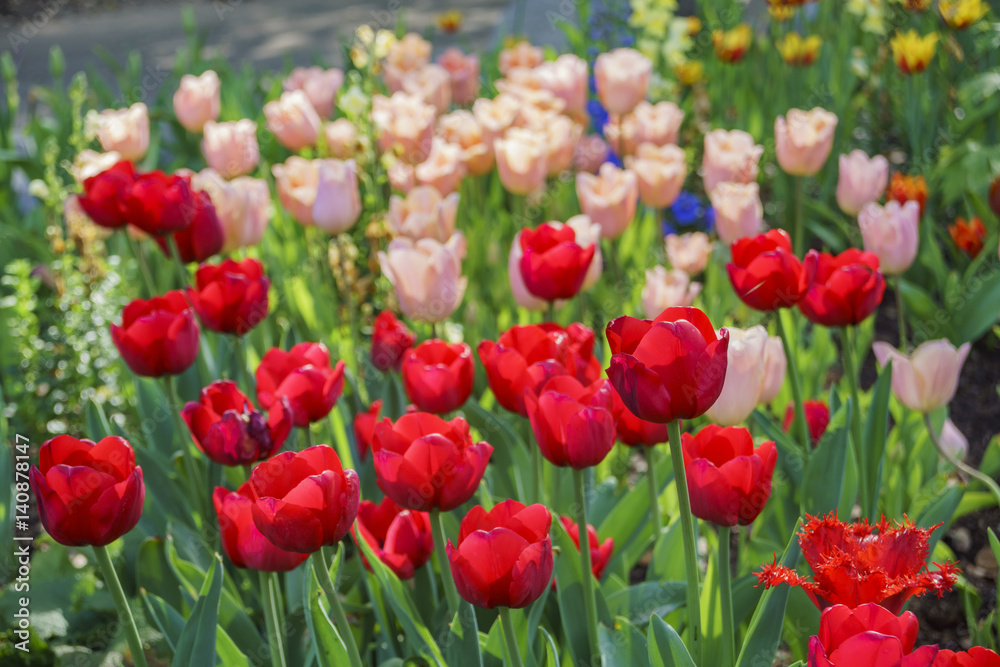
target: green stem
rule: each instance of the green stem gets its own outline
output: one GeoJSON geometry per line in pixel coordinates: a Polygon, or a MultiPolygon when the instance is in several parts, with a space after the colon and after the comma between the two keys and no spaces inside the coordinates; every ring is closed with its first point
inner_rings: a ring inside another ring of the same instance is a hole
{"type": "Polygon", "coordinates": [[[735,637],[733,611],[731,570],[730,559],[730,545],[731,531],[729,527],[718,526],[718,535],[717,566],[719,574],[719,582],[721,601],[723,645],[722,662],[723,667],[730,667],[734,664],[735,654],[735,637]]]}
{"type": "Polygon", "coordinates": [[[908,351],[908,346],[906,325],[905,318],[904,302],[901,287],[902,278],[896,275],[895,282],[895,291],[897,310],[899,341],[899,350],[905,355],[908,351]]]}
{"type": "Polygon", "coordinates": [[[127,599],[111,560],[106,546],[93,546],[93,550],[107,586],[112,596],[125,632],[129,648],[136,667],[143,667],[147,665],[141,639],[127,599]]]}
{"type": "Polygon", "coordinates": [[[650,510],[652,519],[654,547],[662,529],[662,519],[659,504],[659,488],[656,477],[655,462],[655,452],[654,447],[643,447],[643,452],[647,465],[647,480],[649,491],[650,510]]]}
{"type": "Polygon", "coordinates": [[[696,665],[702,665],[702,637],[699,580],[699,571],[694,530],[694,520],[691,510],[684,465],[679,422],[675,421],[668,423],[668,429],[671,457],[680,513],[680,518],[685,555],[685,563],[687,586],[688,642],[692,657],[696,665]]]}
{"type": "Polygon", "coordinates": [[[795,192],[795,213],[793,243],[794,251],[796,256],[801,257],[803,253],[805,244],[804,231],[804,224],[803,201],[804,197],[803,188],[804,177],[796,176],[794,179],[795,184],[794,188],[795,192]]]}
{"type": "Polygon", "coordinates": [[[510,609],[507,607],[499,607],[498,609],[502,632],[505,642],[508,661],[505,663],[512,667],[523,667],[519,649],[510,614],[510,609]]]}
{"type": "Polygon", "coordinates": [[[934,430],[928,413],[924,413],[923,417],[930,437],[935,446],[943,457],[957,469],[984,484],[992,495],[1000,507],[1000,487],[991,477],[972,467],[960,460],[955,458],[952,454],[943,448],[937,435],[934,430]]]}
{"type": "Polygon", "coordinates": [[[781,310],[775,312],[775,319],[778,333],[782,343],[787,362],[788,374],[792,391],[795,414],[792,427],[798,432],[798,440],[802,446],[804,460],[808,460],[811,448],[811,439],[806,418],[800,377],[797,366],[797,358],[784,324],[781,310]]]}
{"type": "Polygon", "coordinates": [[[438,563],[441,577],[444,583],[446,597],[450,613],[453,615],[459,611],[460,599],[451,571],[450,564],[447,556],[443,520],[443,516],[440,510],[436,508],[431,510],[430,515],[434,549],[438,563]]]}
{"type": "MultiPolygon", "coordinates": [[[[344,293],[349,319],[350,334],[352,346],[348,361],[351,372],[356,379],[358,392],[364,392],[365,383],[359,375],[358,351],[361,347],[359,336],[359,328],[357,324],[357,316],[355,300],[350,286],[345,277],[344,293]]],[[[341,235],[336,238],[341,257],[347,257],[347,247],[344,240],[347,235],[341,235]]],[[[356,407],[360,409],[362,402],[367,404],[367,397],[355,395],[356,407]]]]}
{"type": "Polygon", "coordinates": [[[237,348],[239,359],[240,374],[244,376],[244,388],[248,395],[252,395],[255,387],[255,380],[254,375],[249,366],[246,340],[244,336],[238,336],[234,338],[237,348]]]}
{"type": "Polygon", "coordinates": [[[845,371],[853,404],[853,416],[851,422],[852,440],[854,444],[855,457],[858,465],[858,471],[862,516],[870,520],[874,520],[874,499],[869,498],[868,473],[865,457],[860,403],[859,375],[860,369],[856,363],[854,349],[854,338],[849,327],[844,327],[841,331],[842,352],[846,366],[845,371]]]}
{"type": "Polygon", "coordinates": [[[335,624],[347,649],[352,667],[362,667],[362,663],[351,627],[348,621],[331,577],[327,561],[323,549],[321,548],[311,555],[312,566],[316,572],[319,583],[328,600],[335,624]]]}
{"type": "Polygon", "coordinates": [[[544,503],[544,461],[539,446],[535,442],[534,445],[529,445],[531,452],[532,474],[534,488],[534,492],[533,496],[538,503],[544,503]]]}
{"type": "Polygon", "coordinates": [[[555,321],[555,301],[548,301],[546,309],[546,321],[554,323],[555,321]]]}
{"type": "Polygon", "coordinates": [[[303,429],[305,435],[306,445],[308,449],[314,446],[314,441],[313,436],[311,430],[311,424],[307,424],[303,429]]]}
{"type": "Polygon", "coordinates": [[[154,296],[157,292],[154,286],[148,266],[136,240],[126,231],[125,235],[139,267],[147,292],[148,297],[154,296]]]}
{"type": "MultiPolygon", "coordinates": [[[[203,495],[200,491],[204,488],[200,471],[198,465],[199,453],[191,438],[185,436],[187,429],[180,415],[180,403],[176,387],[174,376],[166,375],[162,377],[167,388],[168,408],[174,424],[174,429],[184,444],[181,456],[181,461],[186,473],[190,497],[194,499],[198,512],[197,520],[205,521],[209,515],[207,511],[211,506],[210,500],[207,508],[203,502],[203,495]]],[[[209,496],[213,491],[209,489],[209,496]]]]}
{"type": "Polygon", "coordinates": [[[185,266],[180,256],[176,241],[171,234],[166,237],[170,253],[176,268],[180,283],[179,289],[183,290],[186,297],[186,289],[189,283],[189,277],[185,266]]]}
{"type": "Polygon", "coordinates": [[[284,636],[280,629],[280,625],[277,615],[277,587],[276,574],[259,571],[258,576],[261,597],[266,624],[266,629],[272,667],[286,667],[284,643],[284,636]]]}
{"type": "Polygon", "coordinates": [[[574,516],[578,526],[579,548],[581,562],[585,615],[587,622],[587,634],[590,648],[591,660],[598,660],[601,655],[598,632],[598,624],[595,591],[595,579],[592,573],[591,557],[587,526],[586,495],[584,474],[583,470],[573,469],[573,478],[575,495],[574,516]]]}

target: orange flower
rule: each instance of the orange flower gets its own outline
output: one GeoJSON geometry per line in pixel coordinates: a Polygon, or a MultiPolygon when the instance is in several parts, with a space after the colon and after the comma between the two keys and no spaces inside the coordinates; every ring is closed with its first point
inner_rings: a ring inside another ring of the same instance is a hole
{"type": "Polygon", "coordinates": [[[734,28],[727,31],[716,29],[712,35],[714,49],[718,58],[723,62],[734,63],[739,62],[744,56],[752,44],[753,32],[749,24],[741,23],[734,28]]]}
{"type": "Polygon", "coordinates": [[[982,249],[986,235],[986,230],[982,222],[978,217],[973,217],[968,223],[964,218],[958,217],[953,225],[948,226],[948,230],[956,246],[971,258],[975,258],[982,249]]]}
{"type": "Polygon", "coordinates": [[[907,175],[900,172],[894,172],[891,177],[887,196],[887,200],[893,200],[903,204],[909,201],[915,201],[919,204],[921,215],[924,209],[928,192],[926,181],[922,175],[907,175]]]}
{"type": "Polygon", "coordinates": [[[438,29],[445,33],[455,33],[460,29],[463,17],[462,12],[456,9],[453,9],[437,15],[436,22],[438,29]]]}

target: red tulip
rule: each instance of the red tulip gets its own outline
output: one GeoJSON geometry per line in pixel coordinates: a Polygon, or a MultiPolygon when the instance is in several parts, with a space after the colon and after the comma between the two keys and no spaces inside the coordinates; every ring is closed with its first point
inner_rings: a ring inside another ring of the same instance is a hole
{"type": "Polygon", "coordinates": [[[98,225],[109,228],[119,228],[128,222],[123,205],[123,195],[131,186],[137,176],[133,164],[127,160],[121,160],[108,169],[84,180],[83,185],[83,192],[78,198],[79,204],[87,215],[98,225]]]}
{"type": "Polygon", "coordinates": [[[252,509],[253,522],[264,537],[281,549],[306,554],[313,553],[325,545],[330,547],[344,538],[353,523],[359,509],[360,487],[357,473],[350,469],[344,470],[335,451],[327,445],[319,445],[296,452],[283,452],[259,464],[251,473],[249,484],[255,500],[252,509]]]}
{"type": "Polygon", "coordinates": [[[405,509],[425,511],[436,509],[447,511],[457,507],[471,498],[479,485],[494,447],[485,442],[472,443],[468,423],[459,416],[448,422],[432,414],[416,412],[404,415],[394,423],[388,417],[375,426],[371,445],[378,486],[388,496],[405,509]]]}
{"type": "Polygon", "coordinates": [[[381,409],[384,402],[380,399],[373,401],[366,412],[358,412],[355,416],[352,424],[360,460],[364,461],[370,448],[375,426],[380,421],[381,409]]]}
{"type": "Polygon", "coordinates": [[[177,232],[190,225],[195,215],[195,197],[187,178],[174,174],[170,176],[158,170],[138,175],[132,184],[123,194],[121,205],[128,222],[152,236],[163,236],[177,232]]]}
{"type": "Polygon", "coordinates": [[[643,420],[637,417],[627,409],[612,384],[612,411],[616,419],[616,433],[618,440],[629,446],[645,446],[649,447],[668,441],[668,425],[643,420]]]}
{"type": "Polygon", "coordinates": [[[612,389],[607,380],[598,380],[585,387],[572,376],[556,376],[549,380],[538,395],[530,388],[526,391],[525,402],[528,414],[537,443],[543,456],[555,465],[582,469],[599,464],[604,459],[613,447],[615,439],[615,422],[612,413],[612,389]]]}
{"type": "MultiPolygon", "coordinates": [[[[610,537],[601,542],[594,526],[587,524],[587,540],[591,554],[592,572],[594,577],[599,580],[611,558],[614,547],[614,540],[610,537]]],[[[579,530],[578,524],[566,516],[561,516],[560,521],[578,550],[580,549],[579,530]]]]}
{"type": "Polygon", "coordinates": [[[1000,667],[1000,655],[993,651],[979,646],[970,648],[968,651],[956,652],[949,650],[940,650],[931,667],[1000,667]]]}
{"type": "Polygon", "coordinates": [[[576,322],[563,329],[555,324],[548,323],[540,325],[514,326],[502,334],[497,341],[482,341],[476,350],[485,368],[489,385],[501,406],[527,418],[524,396],[528,389],[540,390],[547,380],[556,375],[569,375],[588,385],[600,377],[600,365],[593,353],[594,335],[592,330],[576,322]]]}
{"type": "MultiPolygon", "coordinates": [[[[391,498],[386,497],[378,504],[367,500],[361,501],[356,524],[351,530],[355,540],[364,539],[382,562],[392,570],[398,578],[405,580],[413,577],[416,570],[428,561],[433,551],[433,538],[429,514],[400,508],[391,498]]],[[[364,564],[370,570],[367,560],[362,556],[364,564]]]]}
{"type": "Polygon", "coordinates": [[[630,317],[619,317],[608,324],[606,332],[612,355],[608,376],[626,407],[635,415],[644,420],[665,423],[683,418],[690,419],[704,414],[719,397],[726,377],[729,336],[725,328],[717,335],[706,315],[697,308],[668,308],[654,320],[641,320],[630,317]]]}
{"type": "Polygon", "coordinates": [[[838,327],[858,324],[867,318],[881,302],[885,289],[885,280],[880,270],[877,255],[851,248],[836,256],[820,252],[814,283],[798,304],[799,309],[811,322],[830,327],[838,327]]]}
{"type": "Polygon", "coordinates": [[[747,525],[755,520],[762,510],[771,493],[773,472],[777,459],[777,451],[772,441],[766,441],[755,449],[750,431],[741,427],[721,427],[713,424],[705,427],[694,436],[686,433],[682,435],[682,446],[692,513],[697,517],[721,526],[747,525]]]}
{"type": "Polygon", "coordinates": [[[273,404],[267,417],[257,410],[232,380],[219,380],[200,390],[199,402],[188,402],[181,411],[181,415],[187,426],[196,445],[211,460],[226,466],[245,465],[268,458],[282,447],[292,427],[289,403],[285,397],[273,404]]]}
{"type": "Polygon", "coordinates": [[[727,265],[730,280],[739,298],[752,308],[763,311],[772,311],[793,306],[802,298],[812,283],[816,268],[817,254],[811,251],[802,263],[793,253],[790,237],[785,231],[776,229],[753,237],[740,238],[731,245],[732,262],[727,265]]]}
{"type": "Polygon", "coordinates": [[[824,518],[807,516],[807,521],[799,531],[799,545],[813,572],[813,582],[778,563],[764,565],[761,571],[754,574],[767,588],[782,583],[802,587],[820,609],[840,604],[853,608],[868,603],[876,603],[897,614],[908,598],[935,591],[939,596],[957,581],[957,570],[952,563],[936,564],[937,571],[926,571],[929,535],[937,526],[927,529],[914,527],[912,523],[892,524],[884,519],[872,526],[866,520],[844,524],[837,520],[835,511],[824,518]]]}
{"type": "Polygon", "coordinates": [[[416,336],[390,311],[383,311],[375,318],[372,336],[371,361],[376,368],[384,372],[393,369],[399,370],[406,351],[413,346],[416,336]]]}
{"type": "Polygon", "coordinates": [[[576,241],[576,232],[568,224],[558,227],[545,223],[534,229],[522,229],[519,236],[522,255],[519,266],[526,287],[534,296],[547,301],[572,298],[580,290],[597,247],[592,243],[582,246],[576,241]]]}
{"type": "Polygon", "coordinates": [[[462,406],[472,393],[474,377],[474,368],[471,348],[465,343],[450,344],[438,339],[423,342],[405,353],[402,365],[402,377],[404,389],[411,402],[421,411],[442,414],[450,412],[462,406]]]}
{"type": "Polygon", "coordinates": [[[40,448],[38,465],[30,468],[30,479],[42,525],[54,540],[66,546],[104,546],[114,541],[135,527],[141,516],[145,493],[141,468],[135,465],[135,455],[129,443],[120,437],[105,437],[97,443],[67,435],[61,435],[47,441],[40,448]]]}
{"type": "Polygon", "coordinates": [[[257,528],[252,517],[254,498],[250,483],[246,481],[234,493],[221,486],[214,487],[213,502],[218,519],[223,550],[236,567],[268,572],[285,572],[295,569],[308,558],[307,554],[282,550],[270,542],[257,528]]]}
{"type": "Polygon", "coordinates": [[[195,288],[189,288],[188,295],[204,326],[213,331],[243,336],[267,316],[268,309],[268,291],[271,281],[264,275],[261,263],[255,259],[249,258],[239,262],[228,259],[217,265],[201,265],[195,275],[195,288]]]}
{"type": "MultiPolygon", "coordinates": [[[[822,400],[806,400],[803,404],[806,420],[812,443],[815,448],[830,422],[830,414],[828,406],[822,400]]],[[[788,432],[795,418],[795,408],[794,403],[790,403],[787,407],[782,427],[784,431],[788,432]]]]}
{"type": "Polygon", "coordinates": [[[875,604],[865,604],[853,609],[843,605],[837,605],[827,608],[821,616],[819,634],[810,638],[807,663],[809,667],[852,667],[862,665],[869,667],[931,667],[939,650],[935,644],[914,649],[919,628],[917,619],[912,612],[906,612],[899,616],[875,604]]]}
{"type": "MultiPolygon", "coordinates": [[[[224,239],[224,230],[207,192],[197,191],[192,193],[192,212],[190,222],[186,227],[171,234],[178,248],[178,254],[182,262],[191,263],[205,261],[222,250],[224,239]]],[[[170,256],[171,252],[166,235],[155,238],[157,243],[166,256],[170,256]]]]}
{"type": "Polygon", "coordinates": [[[183,292],[175,290],[149,300],[135,299],[123,308],[122,326],[111,324],[110,328],[112,340],[123,359],[133,372],[141,376],[158,377],[167,374],[174,375],[182,373],[194,363],[199,349],[199,328],[183,292]]]}
{"type": "Polygon", "coordinates": [[[497,607],[523,608],[535,601],[550,583],[553,567],[553,558],[550,531],[552,514],[540,503],[526,507],[517,501],[508,499],[487,512],[480,506],[473,507],[461,522],[458,542],[455,546],[448,540],[447,552],[456,586],[463,599],[479,607],[490,609],[497,607]]]}
{"type": "Polygon", "coordinates": [[[291,406],[294,426],[304,427],[327,416],[342,393],[344,381],[344,361],[339,361],[331,369],[329,351],[322,343],[303,342],[294,346],[287,352],[275,347],[266,352],[257,369],[256,374],[258,403],[265,409],[270,409],[272,405],[283,397],[287,398],[291,406]]]}

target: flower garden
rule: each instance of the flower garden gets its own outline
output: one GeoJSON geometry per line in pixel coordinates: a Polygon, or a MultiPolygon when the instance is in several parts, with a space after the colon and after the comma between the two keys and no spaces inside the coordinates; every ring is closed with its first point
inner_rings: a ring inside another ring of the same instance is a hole
{"type": "Polygon", "coordinates": [[[396,25],[361,25],[340,36],[343,62],[267,72],[208,56],[196,25],[158,93],[144,88],[141,58],[109,63],[115,79],[67,72],[60,51],[50,53],[51,83],[23,93],[11,54],[0,55],[6,95],[0,108],[0,307],[0,435],[4,441],[0,569],[0,663],[5,665],[444,666],[550,667],[564,665],[983,667],[1000,665],[997,601],[1000,511],[1000,324],[1000,6],[979,0],[770,0],[759,9],[726,0],[702,0],[685,16],[671,0],[580,0],[556,20],[569,44],[563,53],[510,34],[494,50],[435,49],[435,34],[462,31],[462,12],[446,11],[426,35],[396,25]]]}

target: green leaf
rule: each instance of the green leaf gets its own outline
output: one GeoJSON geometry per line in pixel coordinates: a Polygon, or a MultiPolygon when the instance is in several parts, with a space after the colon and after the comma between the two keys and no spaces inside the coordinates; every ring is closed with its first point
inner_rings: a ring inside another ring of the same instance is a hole
{"type": "Polygon", "coordinates": [[[148,621],[163,635],[164,639],[172,652],[176,652],[177,643],[185,625],[185,619],[178,610],[160,597],[141,588],[140,595],[143,601],[148,621]]]}
{"type": "Polygon", "coordinates": [[[961,305],[951,311],[952,332],[949,337],[955,345],[977,340],[997,322],[997,315],[1000,311],[1000,271],[995,271],[984,276],[974,276],[963,285],[954,295],[961,305]]]}
{"type": "Polygon", "coordinates": [[[755,409],[752,415],[754,421],[764,432],[767,437],[776,443],[779,453],[779,465],[790,478],[794,487],[801,488],[805,467],[799,445],[775,422],[761,410],[755,409]]]}
{"type": "Polygon", "coordinates": [[[136,556],[136,574],[137,582],[140,587],[161,598],[172,607],[179,610],[184,608],[183,598],[180,592],[180,583],[172,570],[167,557],[164,540],[158,537],[150,537],[143,541],[138,548],[136,556]]]}
{"type": "Polygon", "coordinates": [[[599,641],[603,663],[603,667],[650,667],[649,656],[646,639],[638,629],[626,619],[622,617],[615,619],[615,627],[610,629],[600,624],[598,629],[599,641]]]}
{"type": "Polygon", "coordinates": [[[306,611],[305,618],[309,632],[312,637],[320,667],[333,667],[349,664],[350,660],[348,651],[339,633],[333,623],[322,609],[319,602],[318,585],[313,567],[305,567],[305,574],[302,578],[302,586],[303,606],[306,611]]]}
{"type": "Polygon", "coordinates": [[[191,614],[178,640],[172,664],[173,667],[188,667],[192,665],[214,665],[217,657],[216,648],[216,632],[218,624],[218,611],[224,575],[221,558],[216,554],[191,614]]]}
{"type": "Polygon", "coordinates": [[[560,667],[559,653],[555,642],[547,630],[540,627],[539,630],[544,641],[544,667],[560,667]]]}
{"type": "Polygon", "coordinates": [[[944,524],[932,532],[928,541],[928,554],[933,554],[934,548],[945,533],[950,522],[964,495],[964,487],[957,485],[948,485],[937,494],[920,512],[914,520],[916,526],[924,528],[930,528],[939,524],[944,524]]]}
{"type": "Polygon", "coordinates": [[[802,512],[814,515],[823,515],[838,507],[844,482],[849,447],[848,440],[852,415],[852,404],[848,399],[833,416],[828,427],[810,457],[802,483],[802,512]]]}
{"type": "MultiPolygon", "coordinates": [[[[880,372],[871,392],[872,399],[868,409],[863,435],[866,460],[860,464],[865,466],[869,472],[868,485],[868,497],[872,499],[872,507],[877,507],[885,461],[885,453],[889,430],[889,402],[891,395],[892,365],[891,359],[880,372]]],[[[861,406],[857,406],[859,413],[861,406]]]]}
{"type": "Polygon", "coordinates": [[[478,626],[474,609],[470,603],[463,599],[460,602],[459,610],[455,615],[449,627],[449,634],[447,646],[448,665],[467,665],[471,667],[482,667],[483,663],[479,641],[478,626]]]}
{"type": "Polygon", "coordinates": [[[630,622],[637,624],[647,622],[646,614],[651,612],[660,616],[666,616],[685,604],[687,583],[683,581],[646,581],[631,586],[611,594],[606,598],[610,613],[616,617],[622,616],[628,618],[630,622]]]}
{"type": "Polygon", "coordinates": [[[650,627],[648,633],[648,659],[650,664],[665,667],[696,667],[695,663],[680,637],[674,629],[661,618],[655,614],[650,617],[650,627]]]}
{"type": "MultiPolygon", "coordinates": [[[[560,548],[560,553],[555,562],[556,596],[565,637],[575,664],[591,664],[597,657],[591,656],[587,633],[588,624],[585,613],[580,559],[578,550],[560,521],[553,521],[553,546],[560,548]]],[[[599,619],[603,598],[598,587],[595,593],[598,601],[599,619]]]]}

